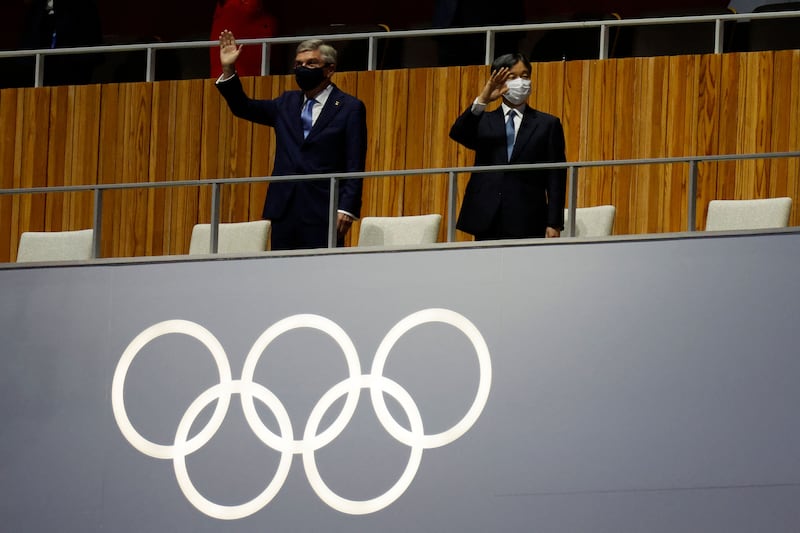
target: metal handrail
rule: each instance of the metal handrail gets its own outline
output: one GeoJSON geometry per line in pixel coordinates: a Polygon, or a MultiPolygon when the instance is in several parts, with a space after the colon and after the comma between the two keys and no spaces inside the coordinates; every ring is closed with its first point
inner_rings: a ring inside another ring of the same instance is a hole
{"type": "MultiPolygon", "coordinates": [[[[608,59],[608,29],[616,27],[715,22],[714,53],[723,53],[723,22],[747,22],[754,20],[792,18],[800,17],[800,10],[751,13],[656,17],[645,18],[535,23],[497,26],[479,26],[464,28],[442,28],[419,30],[380,31],[353,33],[238,39],[239,44],[259,44],[262,48],[261,75],[270,75],[270,46],[280,44],[294,44],[310,38],[324,37],[327,41],[339,41],[368,40],[367,70],[375,70],[377,65],[377,40],[392,39],[485,34],[485,64],[490,64],[493,58],[494,40],[496,33],[527,31],[560,30],[583,28],[600,28],[598,59],[608,59]]],[[[146,82],[154,81],[156,51],[178,49],[209,48],[219,45],[217,41],[204,41],[141,43],[135,44],[89,46],[69,48],[0,51],[0,58],[35,57],[34,87],[40,87],[43,79],[44,56],[145,51],[147,58],[144,76],[146,82]]]]}
{"type": "Polygon", "coordinates": [[[578,173],[580,169],[604,167],[683,163],[689,165],[687,192],[687,231],[695,231],[696,222],[695,217],[698,165],[709,162],[788,158],[800,158],[800,151],[672,157],[569,162],[479,166],[447,167],[427,169],[395,170],[330,174],[320,174],[231,178],[208,178],[193,180],[128,183],[105,183],[99,184],[0,189],[0,196],[11,195],[68,192],[94,192],[94,220],[95,240],[94,257],[99,257],[103,192],[109,190],[136,189],[150,189],[170,187],[212,185],[211,220],[211,253],[217,253],[218,226],[220,222],[219,189],[222,185],[248,184],[253,183],[327,179],[331,181],[331,192],[329,200],[329,231],[328,248],[336,246],[336,231],[337,193],[339,180],[359,178],[386,178],[400,175],[407,176],[437,174],[446,174],[448,178],[448,201],[446,219],[447,242],[455,241],[455,207],[457,195],[457,174],[499,171],[514,171],[552,169],[566,169],[569,181],[570,197],[568,204],[568,223],[565,229],[566,236],[574,236],[575,213],[577,200],[578,173]]]}

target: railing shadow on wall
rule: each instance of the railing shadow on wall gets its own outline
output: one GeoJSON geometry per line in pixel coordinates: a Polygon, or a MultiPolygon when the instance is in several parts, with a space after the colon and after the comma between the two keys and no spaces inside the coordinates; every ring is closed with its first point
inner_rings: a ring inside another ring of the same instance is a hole
{"type": "MultiPolygon", "coordinates": [[[[399,176],[446,175],[448,180],[447,212],[443,214],[446,242],[454,242],[456,238],[456,207],[458,203],[458,174],[500,171],[520,171],[540,169],[565,169],[568,175],[567,224],[562,235],[568,237],[575,235],[575,211],[579,204],[578,197],[579,173],[582,169],[604,167],[681,164],[687,166],[686,185],[686,227],[688,232],[697,231],[698,193],[698,166],[703,163],[730,161],[800,158],[800,151],[753,154],[739,154],[707,156],[650,158],[622,160],[459,167],[351,173],[258,177],[206,179],[147,183],[128,183],[0,189],[0,196],[62,193],[93,192],[94,258],[100,258],[103,212],[103,196],[106,191],[128,189],[146,189],[207,186],[211,187],[210,236],[210,253],[217,253],[219,235],[221,186],[227,185],[287,181],[330,179],[329,224],[328,248],[335,248],[338,186],[340,180],[359,178],[389,178],[399,176]]],[[[794,204],[800,203],[796,198],[794,204]]]]}
{"type": "MultiPolygon", "coordinates": [[[[725,52],[725,25],[735,23],[747,25],[754,21],[760,22],[781,21],[791,22],[800,16],[800,11],[776,11],[736,14],[689,15],[626,19],[532,23],[515,25],[436,29],[389,31],[380,31],[323,35],[240,39],[239,44],[261,46],[261,75],[282,74],[272,70],[274,49],[294,45],[308,38],[323,38],[331,42],[348,44],[353,41],[367,41],[366,69],[370,71],[382,68],[378,61],[380,46],[384,41],[397,40],[431,40],[440,37],[463,35],[473,35],[484,40],[484,64],[490,64],[494,56],[495,40],[498,34],[564,31],[579,29],[599,29],[598,59],[609,59],[610,55],[610,31],[650,26],[714,24],[714,32],[709,34],[707,47],[717,54],[725,52]]],[[[128,55],[141,52],[143,56],[140,63],[145,67],[140,81],[152,82],[157,79],[157,52],[165,57],[183,51],[204,50],[218,45],[217,41],[163,42],[32,50],[0,51],[0,61],[30,62],[34,87],[41,87],[44,79],[45,59],[49,57],[89,54],[107,54],[128,55]]],[[[90,83],[104,83],[113,80],[91,80],[90,83]]],[[[178,78],[168,77],[161,79],[181,79],[177,71],[178,78]]]]}

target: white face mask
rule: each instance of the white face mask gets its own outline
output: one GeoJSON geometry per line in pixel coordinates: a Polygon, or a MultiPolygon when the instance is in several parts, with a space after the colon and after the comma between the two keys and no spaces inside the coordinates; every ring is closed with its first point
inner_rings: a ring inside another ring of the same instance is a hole
{"type": "Polygon", "coordinates": [[[531,79],[515,78],[506,82],[507,92],[502,96],[510,103],[515,106],[519,105],[526,101],[530,95],[531,91],[531,79]]]}

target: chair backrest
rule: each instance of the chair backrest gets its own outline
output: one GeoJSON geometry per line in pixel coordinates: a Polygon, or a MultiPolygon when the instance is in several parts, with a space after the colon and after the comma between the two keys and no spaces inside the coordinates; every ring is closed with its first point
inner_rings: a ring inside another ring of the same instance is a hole
{"type": "Polygon", "coordinates": [[[365,217],[361,219],[359,235],[358,246],[407,245],[427,244],[437,242],[442,215],[436,214],[424,215],[389,217],[365,217]]]}
{"type": "MultiPolygon", "coordinates": [[[[271,227],[270,221],[263,220],[249,222],[231,223],[219,223],[218,244],[218,253],[235,253],[258,252],[266,251],[269,234],[271,227]]],[[[211,228],[210,224],[196,224],[192,230],[189,251],[189,255],[210,254],[210,236],[211,228]]]]}
{"type": "Polygon", "coordinates": [[[788,227],[792,200],[788,197],[747,200],[713,200],[709,202],[705,231],[758,229],[788,227]]]}
{"type": "Polygon", "coordinates": [[[87,260],[93,259],[93,228],[84,230],[40,232],[23,232],[20,238],[16,262],[56,261],[87,260]]]}
{"type": "MultiPolygon", "coordinates": [[[[604,205],[602,206],[576,208],[575,237],[595,237],[608,236],[612,234],[613,227],[616,209],[614,205],[604,205]]],[[[566,236],[566,230],[569,220],[569,210],[565,208],[565,231],[562,235],[566,236]]]]}

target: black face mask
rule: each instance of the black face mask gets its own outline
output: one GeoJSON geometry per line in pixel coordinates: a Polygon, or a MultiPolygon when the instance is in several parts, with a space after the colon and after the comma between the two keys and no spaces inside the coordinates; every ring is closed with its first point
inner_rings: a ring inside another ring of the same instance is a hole
{"type": "Polygon", "coordinates": [[[321,84],[325,78],[324,68],[310,68],[303,66],[299,66],[295,68],[295,75],[298,86],[304,91],[312,90],[321,84]]]}

